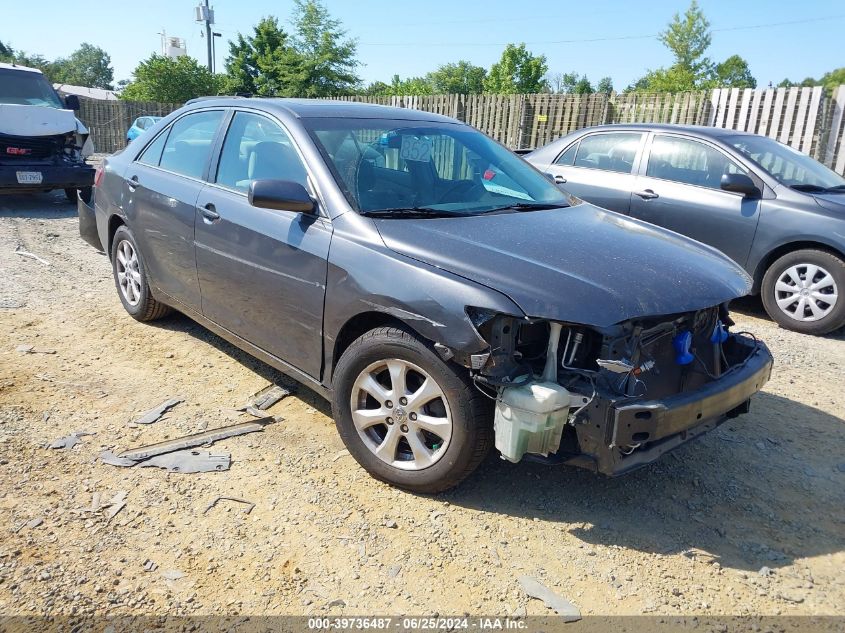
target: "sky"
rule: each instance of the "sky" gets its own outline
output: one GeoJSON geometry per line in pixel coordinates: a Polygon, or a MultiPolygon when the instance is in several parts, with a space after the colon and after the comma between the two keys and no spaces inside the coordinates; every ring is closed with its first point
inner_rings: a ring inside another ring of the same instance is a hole
{"type": "MultiPolygon", "coordinates": [[[[651,69],[671,64],[670,52],[654,37],[678,11],[683,12],[689,4],[686,0],[560,0],[556,2],[528,0],[324,0],[324,4],[358,42],[359,74],[366,83],[378,80],[389,82],[394,73],[404,77],[422,75],[442,64],[464,59],[489,69],[508,42],[525,42],[533,53],[546,55],[550,73],[574,72],[587,75],[593,82],[610,75],[617,89],[622,89],[651,69]]],[[[116,80],[129,78],[137,62],[160,50],[160,31],[186,39],[188,53],[206,62],[206,45],[201,24],[194,22],[194,8],[200,0],[146,0],[135,2],[112,0],[0,0],[0,41],[30,53],[41,53],[49,59],[70,54],[83,41],[99,46],[111,54],[116,80]]],[[[746,59],[760,86],[785,79],[801,80],[809,76],[817,77],[834,68],[845,66],[845,4],[840,0],[802,0],[798,2],[751,0],[699,0],[713,31],[709,56],[717,62],[737,53],[746,59]]],[[[218,39],[217,68],[222,71],[228,39],[249,31],[263,16],[276,15],[287,28],[293,0],[212,0],[216,22],[214,30],[224,35],[218,39]]]]}

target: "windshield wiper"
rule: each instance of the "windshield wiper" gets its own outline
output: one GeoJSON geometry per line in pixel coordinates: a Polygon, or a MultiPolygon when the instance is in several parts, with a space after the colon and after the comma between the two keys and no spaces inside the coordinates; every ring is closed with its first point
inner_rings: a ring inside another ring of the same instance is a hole
{"type": "Polygon", "coordinates": [[[360,211],[361,214],[368,217],[383,218],[424,218],[451,217],[460,216],[464,214],[428,207],[421,207],[413,206],[411,207],[399,207],[360,211]]]}
{"type": "Polygon", "coordinates": [[[524,202],[520,202],[501,207],[497,207],[483,212],[484,214],[508,211],[526,212],[568,207],[570,205],[566,203],[554,203],[524,202]]]}
{"type": "Polygon", "coordinates": [[[831,187],[827,187],[811,184],[796,184],[789,187],[798,191],[810,193],[830,193],[845,192],[845,185],[838,185],[831,187]]]}
{"type": "Polygon", "coordinates": [[[830,193],[845,192],[845,184],[841,184],[843,185],[838,185],[831,187],[826,188],[825,191],[826,193],[830,193]]]}

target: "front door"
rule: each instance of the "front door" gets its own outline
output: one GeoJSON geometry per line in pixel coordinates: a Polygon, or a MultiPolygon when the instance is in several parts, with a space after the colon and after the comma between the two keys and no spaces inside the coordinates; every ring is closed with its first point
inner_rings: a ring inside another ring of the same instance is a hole
{"type": "Polygon", "coordinates": [[[138,227],[136,236],[152,285],[189,308],[200,310],[200,293],[196,270],[194,243],[194,227],[197,197],[204,184],[202,180],[210,158],[212,143],[224,115],[224,110],[211,110],[189,114],[179,119],[155,138],[124,174],[126,208],[132,227],[138,227]]]}
{"type": "Polygon", "coordinates": [[[246,193],[252,179],[277,179],[299,182],[311,190],[305,167],[291,139],[278,123],[262,115],[239,111],[234,114],[225,138],[213,182],[202,190],[197,203],[196,238],[197,267],[202,297],[202,312],[206,317],[255,345],[315,378],[319,378],[322,361],[322,322],[328,254],[332,231],[331,221],[318,215],[258,208],[250,205],[246,193]]]}
{"type": "Polygon", "coordinates": [[[624,214],[628,213],[635,176],[633,175],[642,144],[643,134],[639,132],[626,132],[622,131],[589,134],[567,148],[547,170],[551,174],[564,190],[594,205],[624,214]]]}
{"type": "Polygon", "coordinates": [[[751,174],[716,147],[690,138],[657,133],[652,140],[645,167],[637,179],[631,202],[631,216],[672,230],[717,248],[741,265],[746,264],[759,219],[760,200],[725,191],[720,188],[722,174],[737,173],[751,174]]]}

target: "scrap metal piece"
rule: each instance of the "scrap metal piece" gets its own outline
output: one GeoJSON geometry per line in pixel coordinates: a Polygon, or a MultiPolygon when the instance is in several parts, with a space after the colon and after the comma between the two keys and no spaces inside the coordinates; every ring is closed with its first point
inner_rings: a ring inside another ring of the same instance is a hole
{"type": "Polygon", "coordinates": [[[136,420],[136,424],[148,425],[157,421],[168,411],[185,400],[181,398],[171,398],[146,412],[142,417],[136,420]]]}
{"type": "Polygon", "coordinates": [[[105,514],[108,523],[115,516],[126,506],[127,491],[121,490],[107,503],[108,509],[105,514]]]}
{"type": "Polygon", "coordinates": [[[111,451],[103,451],[99,456],[99,457],[103,463],[115,466],[126,467],[130,467],[139,463],[135,460],[120,457],[116,455],[111,451]]]}
{"type": "Polygon", "coordinates": [[[51,355],[56,353],[56,349],[42,348],[36,348],[35,346],[28,344],[21,344],[16,347],[16,351],[20,353],[27,354],[46,354],[51,355]]]}
{"type": "Polygon", "coordinates": [[[205,451],[189,450],[182,450],[156,456],[136,464],[140,467],[156,467],[165,469],[170,472],[189,473],[223,471],[228,470],[231,464],[231,453],[213,453],[205,451]]]}
{"type": "Polygon", "coordinates": [[[541,600],[547,607],[553,609],[562,617],[564,622],[574,622],[581,619],[581,614],[578,608],[567,600],[550,590],[534,578],[527,576],[520,576],[519,582],[523,589],[529,597],[541,600]]]}
{"type": "Polygon", "coordinates": [[[33,259],[49,267],[51,265],[50,262],[36,255],[25,250],[19,245],[14,252],[17,255],[33,259]]]}
{"type": "Polygon", "coordinates": [[[264,418],[238,424],[230,425],[175,439],[127,450],[119,453],[117,457],[135,461],[141,461],[155,456],[180,450],[193,448],[209,444],[227,438],[253,432],[261,431],[267,426],[276,422],[275,417],[269,416],[264,418]]]}
{"type": "Polygon", "coordinates": [[[248,506],[244,511],[244,514],[249,514],[255,506],[255,503],[249,501],[244,499],[226,496],[218,496],[211,501],[203,511],[203,514],[207,513],[210,509],[214,507],[219,501],[223,500],[227,500],[244,504],[248,506]]]}
{"type": "Polygon", "coordinates": [[[81,437],[87,435],[94,435],[94,433],[83,430],[75,431],[69,435],[55,440],[48,445],[47,448],[54,449],[69,449],[81,442],[81,437]]]}
{"type": "Polygon", "coordinates": [[[251,396],[250,401],[251,405],[257,409],[264,411],[292,393],[290,390],[277,384],[271,384],[251,396]]]}

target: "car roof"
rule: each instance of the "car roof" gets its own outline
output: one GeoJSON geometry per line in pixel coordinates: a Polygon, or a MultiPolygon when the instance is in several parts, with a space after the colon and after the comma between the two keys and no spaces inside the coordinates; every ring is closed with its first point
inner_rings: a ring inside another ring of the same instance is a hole
{"type": "Polygon", "coordinates": [[[39,74],[43,74],[41,70],[33,68],[14,64],[4,63],[0,63],[0,69],[16,70],[21,71],[25,71],[39,74]]]}
{"type": "Polygon", "coordinates": [[[716,138],[728,136],[745,135],[753,135],[752,133],[726,128],[720,128],[707,126],[693,125],[665,124],[651,123],[617,123],[590,127],[581,129],[577,131],[579,133],[597,131],[631,130],[654,131],[683,132],[708,137],[716,138]]]}
{"type": "Polygon", "coordinates": [[[205,107],[214,106],[237,107],[253,107],[270,111],[284,111],[298,118],[371,118],[459,123],[456,119],[437,114],[413,109],[357,102],[333,100],[286,98],[203,97],[187,103],[187,107],[205,107]]]}

